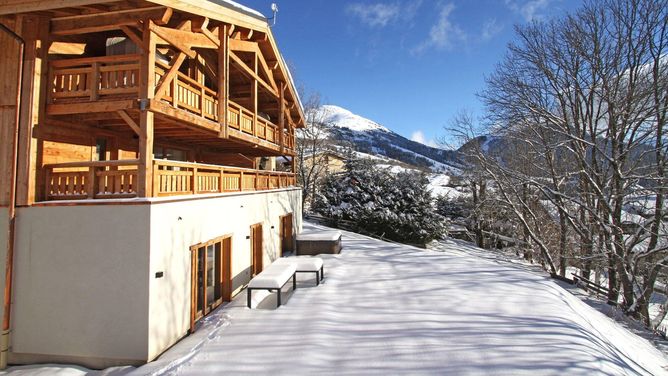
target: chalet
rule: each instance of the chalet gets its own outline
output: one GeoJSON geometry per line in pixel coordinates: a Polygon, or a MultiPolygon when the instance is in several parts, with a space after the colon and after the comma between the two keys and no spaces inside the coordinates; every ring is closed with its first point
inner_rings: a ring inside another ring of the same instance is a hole
{"type": "Polygon", "coordinates": [[[304,115],[295,87],[265,17],[228,0],[1,0],[0,5],[0,255],[4,300],[1,363],[67,362],[98,368],[122,364],[140,364],[150,361],[197,327],[198,321],[223,302],[230,300],[268,263],[293,247],[295,235],[301,227],[301,191],[296,185],[294,170],[295,129],[304,126],[304,115]],[[276,171],[269,162],[276,158],[290,162],[289,171],[276,171]]]}

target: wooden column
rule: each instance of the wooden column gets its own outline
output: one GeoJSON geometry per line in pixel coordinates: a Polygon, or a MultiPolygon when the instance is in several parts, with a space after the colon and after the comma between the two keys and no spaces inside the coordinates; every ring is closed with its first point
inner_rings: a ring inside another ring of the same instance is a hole
{"type": "Polygon", "coordinates": [[[18,143],[18,158],[16,202],[17,206],[30,205],[41,197],[36,194],[36,187],[43,185],[38,182],[37,164],[38,152],[38,140],[33,137],[33,130],[40,120],[44,118],[47,78],[48,27],[49,22],[43,18],[35,17],[24,17],[20,32],[25,42],[25,56],[24,60],[20,118],[19,123],[20,129],[18,143]]]}
{"type": "Polygon", "coordinates": [[[219,37],[220,45],[218,49],[218,119],[220,126],[220,132],[219,136],[222,138],[228,138],[228,120],[227,116],[229,95],[229,42],[228,25],[224,24],[219,27],[219,37]]]}
{"type": "Polygon", "coordinates": [[[284,151],[284,143],[285,115],[284,116],[285,108],[285,94],[284,96],[285,88],[285,82],[281,81],[279,83],[279,113],[278,117],[279,135],[279,139],[280,151],[283,155],[284,151]]]}
{"type": "Polygon", "coordinates": [[[152,20],[145,20],[143,34],[143,50],[140,68],[140,105],[141,109],[140,114],[140,128],[141,132],[139,136],[139,160],[137,186],[138,197],[151,197],[153,193],[153,142],[154,114],[148,110],[150,100],[155,96],[155,64],[156,40],[151,29],[152,20]]]}
{"type": "MultiPolygon", "coordinates": [[[[251,97],[253,117],[253,133],[256,137],[258,136],[257,127],[258,98],[258,82],[255,77],[252,81],[251,93],[251,97]]],[[[258,68],[258,59],[257,54],[254,54],[254,71],[257,78],[258,68]]]]}

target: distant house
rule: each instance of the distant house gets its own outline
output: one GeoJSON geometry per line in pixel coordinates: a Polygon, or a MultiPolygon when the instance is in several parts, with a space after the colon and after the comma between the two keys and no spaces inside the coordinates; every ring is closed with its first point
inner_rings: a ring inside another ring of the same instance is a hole
{"type": "Polygon", "coordinates": [[[346,157],[341,154],[331,150],[323,150],[316,153],[308,154],[304,156],[304,164],[306,169],[309,169],[315,163],[321,165],[325,174],[329,174],[342,172],[345,169],[346,157]]]}
{"type": "Polygon", "coordinates": [[[301,190],[296,185],[294,169],[295,129],[304,126],[304,115],[293,82],[264,16],[227,0],[76,0],[42,1],[5,0],[0,3],[0,239],[1,278],[4,295],[2,362],[6,363],[67,362],[93,367],[146,363],[196,328],[198,320],[238,293],[255,273],[293,246],[294,236],[301,228],[301,190]],[[275,171],[271,162],[277,157],[290,162],[290,171],[275,171]]]}

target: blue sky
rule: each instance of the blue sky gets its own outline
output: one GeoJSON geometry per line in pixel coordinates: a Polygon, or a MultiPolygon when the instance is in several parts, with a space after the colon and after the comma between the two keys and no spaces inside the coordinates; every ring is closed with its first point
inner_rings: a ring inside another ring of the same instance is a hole
{"type": "Polygon", "coordinates": [[[282,54],[292,67],[295,80],[309,91],[320,92],[324,104],[335,104],[375,121],[406,137],[429,144],[446,134],[444,128],[458,111],[467,110],[481,116],[483,108],[476,96],[484,87],[484,77],[490,74],[504,55],[507,43],[513,39],[513,25],[561,15],[576,8],[582,2],[574,0],[502,0],[495,1],[373,0],[344,1],[333,0],[236,0],[271,17],[270,4],[276,1],[279,11],[273,31],[282,54]]]}

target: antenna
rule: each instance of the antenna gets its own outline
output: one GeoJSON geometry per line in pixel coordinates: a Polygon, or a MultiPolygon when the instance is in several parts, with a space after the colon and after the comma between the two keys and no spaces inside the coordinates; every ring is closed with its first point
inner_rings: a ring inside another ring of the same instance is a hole
{"type": "Polygon", "coordinates": [[[273,14],[273,16],[267,20],[272,20],[272,25],[270,26],[274,26],[276,23],[277,15],[278,11],[278,7],[276,3],[272,3],[271,6],[271,10],[273,14]]]}

